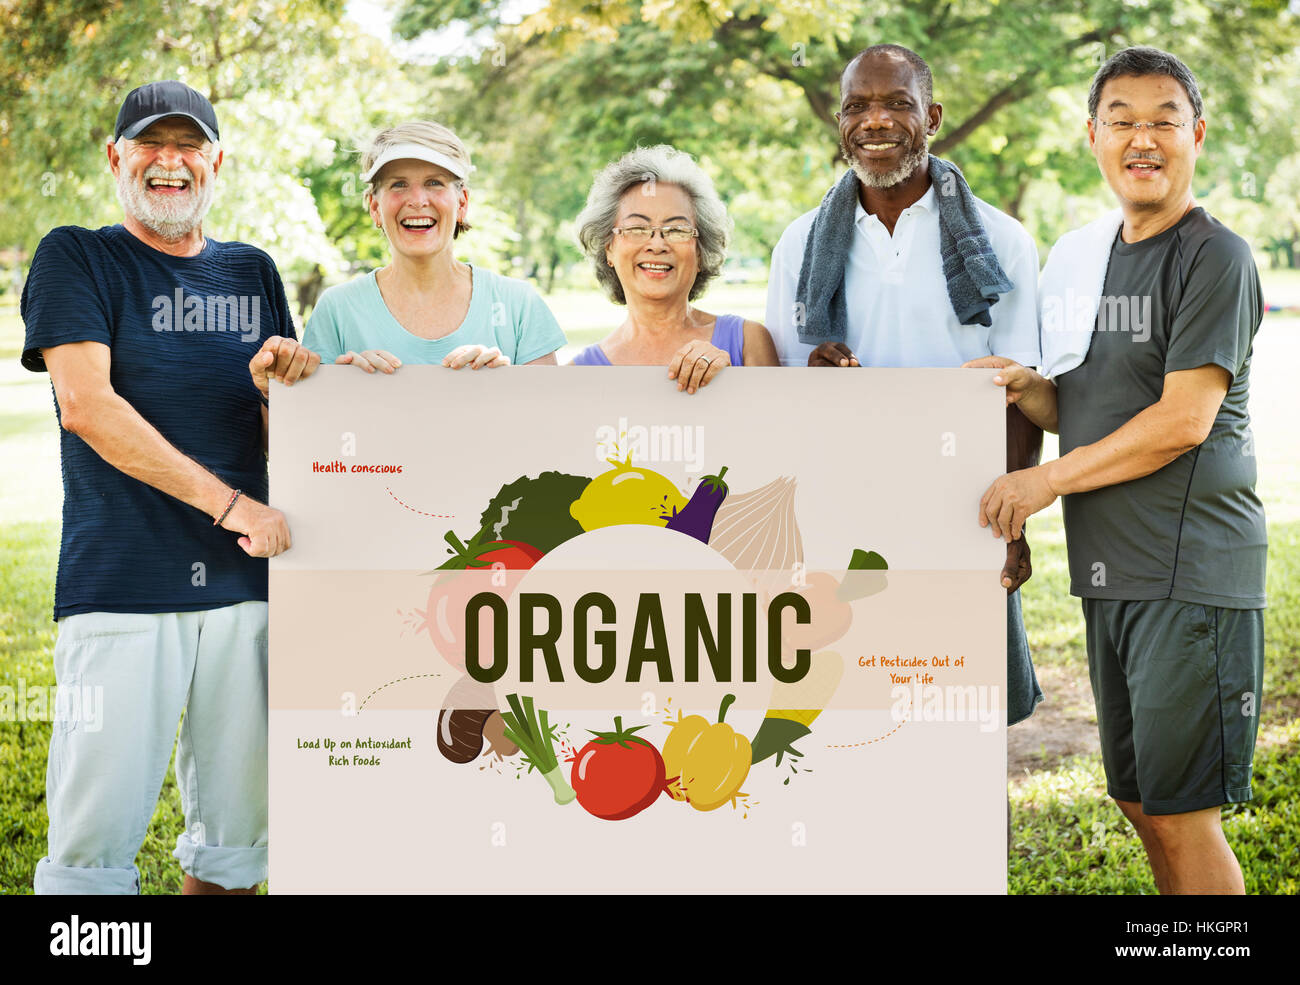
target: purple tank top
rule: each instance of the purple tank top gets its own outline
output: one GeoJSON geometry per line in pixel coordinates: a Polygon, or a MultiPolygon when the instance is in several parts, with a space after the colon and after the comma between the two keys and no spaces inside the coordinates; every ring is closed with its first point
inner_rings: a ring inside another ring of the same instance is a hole
{"type": "MultiPolygon", "coordinates": [[[[743,317],[736,315],[718,315],[711,339],[713,345],[727,352],[733,366],[743,366],[743,317]]],[[[572,365],[612,366],[598,343],[585,347],[574,359],[572,365]]]]}

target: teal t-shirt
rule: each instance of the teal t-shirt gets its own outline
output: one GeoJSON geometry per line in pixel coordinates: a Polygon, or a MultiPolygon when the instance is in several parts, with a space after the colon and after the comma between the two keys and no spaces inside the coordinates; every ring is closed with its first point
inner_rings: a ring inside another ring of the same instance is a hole
{"type": "Polygon", "coordinates": [[[469,308],[460,327],[440,339],[423,339],[407,331],[391,314],[377,285],[375,271],[323,291],[303,333],[303,345],[320,355],[323,364],[332,364],[343,352],[384,349],[406,364],[436,364],[457,347],[471,343],[497,347],[517,366],[555,352],[567,342],[556,320],[536,290],[526,282],[472,267],[473,286],[469,308]]]}

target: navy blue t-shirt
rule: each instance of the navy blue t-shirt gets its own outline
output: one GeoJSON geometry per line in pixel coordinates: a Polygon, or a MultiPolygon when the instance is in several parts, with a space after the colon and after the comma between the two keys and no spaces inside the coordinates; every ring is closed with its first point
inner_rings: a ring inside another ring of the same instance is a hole
{"type": "MultiPolygon", "coordinates": [[[[177,258],[152,249],[119,225],[94,230],[60,226],[43,238],[33,260],[20,305],[27,332],[21,364],[37,373],[46,369],[41,349],[79,341],[98,341],[111,348],[111,387],[180,451],[235,488],[264,503],[268,495],[267,471],[261,438],[261,404],[247,365],[268,336],[296,337],[282,283],[270,256],[247,243],[208,241],[198,256],[177,258]]],[[[210,516],[110,466],[79,436],[60,430],[64,495],[62,535],[53,618],[94,611],[150,613],[209,609],[267,597],[267,560],[248,556],[237,543],[238,534],[214,526],[210,516]]]]}

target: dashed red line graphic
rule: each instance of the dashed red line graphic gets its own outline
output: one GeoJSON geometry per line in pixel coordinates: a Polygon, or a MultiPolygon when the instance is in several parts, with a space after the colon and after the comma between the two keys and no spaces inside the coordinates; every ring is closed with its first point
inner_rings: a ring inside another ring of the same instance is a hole
{"type": "Polygon", "coordinates": [[[438,514],[430,513],[416,509],[407,504],[393,494],[390,488],[386,486],[385,489],[393,500],[409,511],[426,517],[444,519],[454,518],[455,514],[438,514]]]}

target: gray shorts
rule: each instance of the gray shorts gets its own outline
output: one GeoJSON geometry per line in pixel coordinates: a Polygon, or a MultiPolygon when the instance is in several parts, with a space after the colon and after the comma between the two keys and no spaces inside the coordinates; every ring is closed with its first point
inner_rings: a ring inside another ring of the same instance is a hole
{"type": "Polygon", "coordinates": [[[1263,678],[1263,609],[1225,609],[1171,600],[1131,601],[1083,599],[1090,675],[1096,704],[1103,759],[1110,797],[1141,803],[1146,815],[1183,813],[1250,799],[1253,752],[1257,735],[1263,678]]]}

